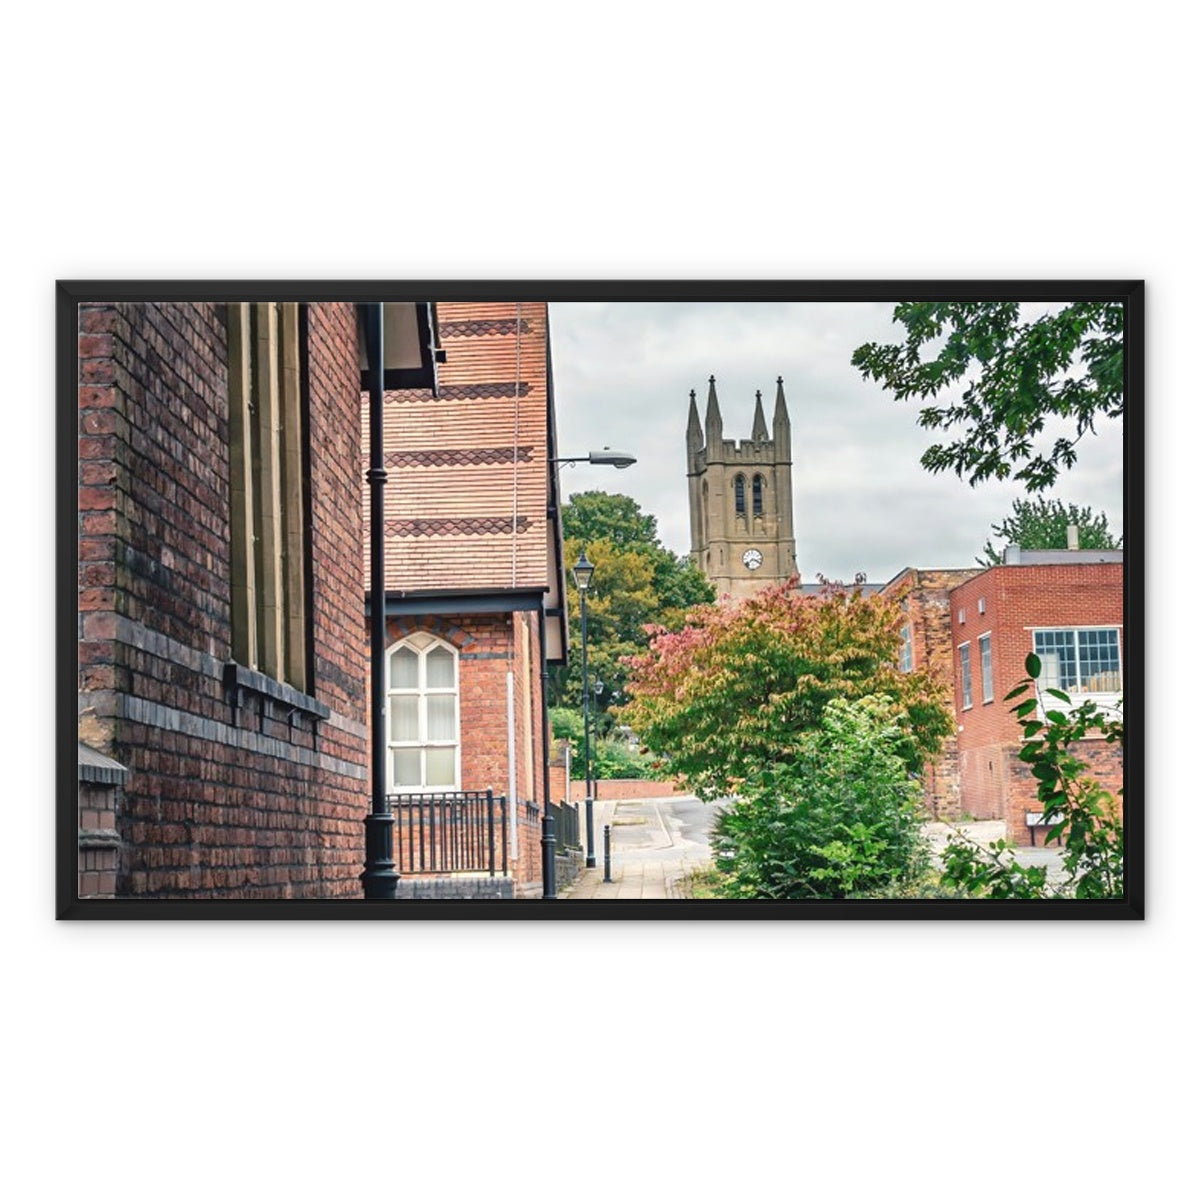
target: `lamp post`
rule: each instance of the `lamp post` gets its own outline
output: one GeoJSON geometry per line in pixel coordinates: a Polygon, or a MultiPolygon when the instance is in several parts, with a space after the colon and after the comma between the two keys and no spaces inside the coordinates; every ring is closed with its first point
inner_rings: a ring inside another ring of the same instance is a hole
{"type": "MultiPolygon", "coordinates": [[[[546,812],[543,819],[542,856],[543,878],[543,899],[557,898],[554,870],[555,850],[555,829],[550,807],[548,676],[546,663],[545,624],[546,612],[543,607],[541,618],[543,763],[546,812]]],[[[583,607],[583,665],[585,684],[585,772],[587,840],[587,866],[595,867],[595,859],[592,802],[590,787],[590,756],[586,704],[586,592],[594,567],[581,552],[579,562],[573,570],[578,585],[582,577],[581,592],[583,607]]],[[[550,458],[552,467],[564,463],[573,467],[579,462],[625,469],[637,462],[633,455],[606,447],[600,451],[593,451],[584,456],[550,458]]]]}
{"type": "Polygon", "coordinates": [[[586,855],[585,865],[590,868],[596,865],[595,856],[590,748],[590,693],[587,662],[587,595],[595,568],[586,556],[586,551],[581,551],[579,559],[573,568],[572,573],[580,594],[581,610],[581,657],[583,688],[585,797],[586,855]]]}
{"type": "Polygon", "coordinates": [[[365,821],[365,864],[360,878],[366,899],[395,900],[399,877],[393,857],[394,820],[386,792],[386,687],[384,675],[385,603],[383,525],[384,486],[387,476],[383,464],[384,321],[382,304],[367,304],[363,311],[369,379],[369,472],[370,551],[371,755],[371,810],[365,821]]]}

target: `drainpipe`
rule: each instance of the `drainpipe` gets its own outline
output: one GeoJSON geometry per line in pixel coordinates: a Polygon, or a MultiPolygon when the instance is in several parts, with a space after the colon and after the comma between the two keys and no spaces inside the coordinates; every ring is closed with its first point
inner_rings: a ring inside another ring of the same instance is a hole
{"type": "Polygon", "coordinates": [[[386,792],[386,696],[384,651],[386,632],[383,521],[383,492],[387,476],[383,466],[383,396],[384,362],[383,304],[362,305],[369,377],[369,460],[370,541],[371,771],[372,789],[370,814],[365,818],[365,868],[360,877],[366,899],[395,900],[399,878],[393,856],[394,821],[386,792]]]}
{"type": "Polygon", "coordinates": [[[544,604],[539,610],[539,634],[541,677],[541,707],[543,771],[542,869],[543,873],[543,899],[557,899],[555,872],[555,824],[550,805],[551,801],[549,739],[549,714],[548,697],[549,677],[546,647],[546,618],[544,604]]]}

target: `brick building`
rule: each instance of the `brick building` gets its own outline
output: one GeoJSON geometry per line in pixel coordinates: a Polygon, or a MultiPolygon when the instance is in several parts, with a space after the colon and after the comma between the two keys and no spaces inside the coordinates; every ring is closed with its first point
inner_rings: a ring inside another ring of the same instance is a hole
{"type": "MultiPolygon", "coordinates": [[[[564,573],[557,490],[552,372],[546,303],[438,304],[438,331],[446,362],[438,371],[438,391],[397,389],[384,392],[385,535],[388,686],[388,790],[398,798],[398,869],[409,876],[442,876],[420,823],[446,793],[490,790],[509,799],[503,813],[492,816],[506,826],[503,848],[516,895],[541,892],[541,795],[543,787],[543,661],[561,663],[565,656],[564,573]]],[[[478,862],[460,858],[451,894],[468,895],[478,862]]],[[[364,405],[363,446],[368,437],[364,405]]]]}
{"type": "MultiPolygon", "coordinates": [[[[979,569],[927,570],[907,568],[884,585],[882,591],[888,598],[897,600],[903,613],[901,667],[906,670],[928,670],[939,680],[949,698],[954,688],[954,647],[950,617],[951,595],[954,588],[979,574],[979,569]]],[[[926,770],[924,779],[926,800],[932,815],[940,819],[955,821],[962,813],[957,738],[953,733],[946,738],[941,755],[926,770]]]]}
{"type": "MultiPolygon", "coordinates": [[[[1025,676],[1025,657],[1035,651],[1043,662],[1041,684],[1111,708],[1123,694],[1123,556],[1121,551],[1021,551],[1012,547],[1001,566],[961,571],[903,571],[884,590],[900,599],[906,616],[902,661],[917,667],[929,663],[945,682],[958,729],[927,782],[927,797],[936,815],[952,818],[960,813],[980,819],[1005,819],[1008,840],[1045,842],[1046,828],[1033,823],[1040,808],[1033,776],[1018,756],[1021,748],[1020,726],[1003,699],[1025,676]]],[[[1120,749],[1097,737],[1075,744],[1075,752],[1091,765],[1092,775],[1114,795],[1122,786],[1123,766],[1120,749]]],[[[1049,707],[1061,707],[1061,701],[1045,699],[1049,707]]]]}
{"type": "MultiPolygon", "coordinates": [[[[79,897],[280,899],[358,897],[369,804],[363,497],[365,439],[361,328],[353,304],[111,303],[77,304],[79,516],[79,897]]],[[[400,895],[540,895],[543,659],[561,661],[565,648],[551,369],[546,304],[442,305],[447,360],[436,391],[429,348],[433,305],[388,305],[414,358],[402,375],[385,377],[389,787],[398,806],[397,855],[405,875],[449,865],[447,836],[464,846],[483,828],[477,808],[471,834],[432,821],[424,838],[411,836],[413,792],[437,793],[444,817],[447,792],[489,789],[508,798],[499,833],[499,885],[423,891],[402,881],[400,895]]]]}
{"type": "Polygon", "coordinates": [[[360,896],[367,767],[359,428],[360,388],[356,310],[352,304],[112,303],[80,303],[78,310],[79,695],[81,864],[80,894],[164,898],[281,899],[360,896]]]}

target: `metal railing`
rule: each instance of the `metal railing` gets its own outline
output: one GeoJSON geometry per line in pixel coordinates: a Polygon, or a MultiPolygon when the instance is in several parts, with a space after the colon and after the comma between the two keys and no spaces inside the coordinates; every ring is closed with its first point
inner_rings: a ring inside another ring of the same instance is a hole
{"type": "Polygon", "coordinates": [[[395,819],[397,869],[402,874],[441,874],[461,872],[486,872],[490,875],[508,875],[507,797],[496,797],[489,788],[485,791],[402,794],[387,797],[395,819]]]}
{"type": "Polygon", "coordinates": [[[556,843],[559,849],[569,848],[580,849],[580,825],[577,805],[564,802],[562,805],[550,804],[550,811],[555,820],[556,843]]]}

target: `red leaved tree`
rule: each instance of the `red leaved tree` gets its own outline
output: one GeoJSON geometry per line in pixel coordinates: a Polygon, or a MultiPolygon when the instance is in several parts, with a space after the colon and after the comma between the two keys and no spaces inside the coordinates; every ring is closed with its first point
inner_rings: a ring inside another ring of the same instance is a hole
{"type": "Polygon", "coordinates": [[[790,761],[801,733],[819,728],[824,707],[837,696],[852,700],[871,695],[882,697],[907,735],[905,755],[913,770],[937,753],[953,726],[943,690],[927,672],[898,670],[901,614],[896,602],[857,589],[831,585],[815,596],[804,596],[792,582],[765,590],[742,602],[695,608],[679,632],[655,629],[647,652],[628,658],[630,702],[620,712],[649,750],[661,756],[670,772],[683,776],[698,795],[709,799],[736,791],[739,782],[770,764],[790,761]]]}

